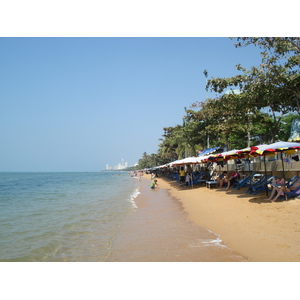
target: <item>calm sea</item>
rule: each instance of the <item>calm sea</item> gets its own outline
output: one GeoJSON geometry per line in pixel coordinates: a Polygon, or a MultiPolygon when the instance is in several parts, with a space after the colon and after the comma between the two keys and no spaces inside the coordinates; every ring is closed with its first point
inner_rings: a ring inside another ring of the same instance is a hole
{"type": "Polygon", "coordinates": [[[0,261],[51,261],[105,261],[109,253],[112,241],[118,229],[128,214],[136,209],[134,200],[138,193],[139,186],[138,181],[126,172],[100,172],[98,173],[0,173],[0,261]]]}

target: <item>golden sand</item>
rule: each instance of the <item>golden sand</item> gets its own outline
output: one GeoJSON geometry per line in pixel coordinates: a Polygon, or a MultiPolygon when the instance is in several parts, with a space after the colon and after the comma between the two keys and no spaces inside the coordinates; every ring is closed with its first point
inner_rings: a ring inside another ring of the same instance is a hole
{"type": "MultiPolygon", "coordinates": [[[[228,191],[224,189],[214,188],[210,189],[204,186],[184,187],[180,187],[178,183],[164,178],[158,178],[159,188],[167,189],[171,196],[176,198],[182,205],[188,216],[191,221],[208,229],[219,235],[223,242],[229,247],[238,253],[246,257],[250,257],[250,261],[259,262],[298,262],[300,258],[300,199],[293,199],[286,201],[281,200],[273,203],[263,200],[267,198],[265,191],[255,196],[246,193],[246,189],[236,190],[232,188],[228,191]]],[[[145,174],[146,179],[151,177],[145,174]]]]}

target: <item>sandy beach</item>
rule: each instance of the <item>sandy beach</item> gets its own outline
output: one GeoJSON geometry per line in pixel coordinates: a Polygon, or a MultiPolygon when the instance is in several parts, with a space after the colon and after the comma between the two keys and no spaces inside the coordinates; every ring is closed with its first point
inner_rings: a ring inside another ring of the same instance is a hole
{"type": "MultiPolygon", "coordinates": [[[[286,201],[279,201],[273,203],[263,200],[267,198],[264,191],[255,196],[247,194],[245,188],[239,190],[231,189],[227,191],[223,188],[207,188],[206,186],[180,187],[178,183],[165,178],[158,178],[159,188],[167,190],[171,196],[178,200],[187,214],[189,220],[219,235],[223,243],[241,255],[249,258],[249,261],[256,262],[298,262],[300,259],[300,223],[299,219],[300,211],[300,199],[293,199],[286,201]]],[[[144,175],[144,178],[150,179],[150,175],[144,175]]]]}

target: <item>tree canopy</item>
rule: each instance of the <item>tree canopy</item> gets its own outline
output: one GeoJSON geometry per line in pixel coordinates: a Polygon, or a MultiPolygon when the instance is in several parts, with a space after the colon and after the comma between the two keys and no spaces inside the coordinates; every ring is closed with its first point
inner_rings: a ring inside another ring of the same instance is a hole
{"type": "MultiPolygon", "coordinates": [[[[261,49],[261,64],[247,69],[240,65],[236,65],[236,69],[242,73],[233,77],[219,78],[213,77],[207,80],[206,89],[216,93],[216,98],[205,99],[191,104],[190,109],[185,109],[186,114],[182,125],[164,128],[164,133],[159,146],[158,154],[155,154],[155,163],[171,161],[188,156],[197,155],[196,151],[207,147],[218,146],[226,146],[230,149],[239,149],[260,143],[270,143],[277,139],[287,140],[289,136],[292,120],[300,116],[300,38],[294,37],[241,37],[232,39],[236,40],[235,47],[245,47],[253,45],[261,49]]],[[[143,158],[138,167],[145,166],[143,158]]]]}

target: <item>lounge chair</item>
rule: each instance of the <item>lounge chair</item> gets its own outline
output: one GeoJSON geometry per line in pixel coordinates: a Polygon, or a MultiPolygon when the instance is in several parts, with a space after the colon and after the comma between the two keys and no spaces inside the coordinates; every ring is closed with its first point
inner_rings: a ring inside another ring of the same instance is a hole
{"type": "Polygon", "coordinates": [[[284,192],[284,195],[279,196],[279,199],[283,199],[287,200],[288,198],[295,197],[300,195],[300,186],[296,188],[296,189],[289,192],[284,192]]]}
{"type": "Polygon", "coordinates": [[[245,192],[247,193],[255,195],[259,193],[259,192],[267,189],[268,184],[272,182],[274,178],[274,176],[268,175],[266,176],[264,176],[256,182],[252,184],[248,185],[250,184],[246,185],[248,186],[248,190],[245,192]]]}
{"type": "Polygon", "coordinates": [[[200,183],[200,179],[204,173],[205,172],[201,172],[193,179],[192,183],[193,185],[198,184],[200,183]]]}
{"type": "Polygon", "coordinates": [[[246,177],[247,178],[242,179],[237,182],[234,183],[233,188],[237,189],[238,190],[242,187],[247,186],[247,184],[250,184],[252,179],[255,174],[253,174],[246,177]]]}
{"type": "Polygon", "coordinates": [[[170,176],[171,181],[172,180],[179,181],[179,173],[171,173],[170,176]]]}
{"type": "MultiPolygon", "coordinates": [[[[295,189],[296,190],[292,190],[289,192],[284,192],[284,195],[279,196],[279,199],[283,199],[288,200],[286,199],[290,198],[294,196],[295,197],[300,195],[300,186],[295,189]]],[[[289,188],[297,181],[299,177],[297,176],[295,176],[291,178],[286,184],[287,187],[289,188]]]]}
{"type": "Polygon", "coordinates": [[[289,187],[293,185],[298,179],[299,177],[296,175],[292,177],[286,184],[287,187],[289,187]]]}

